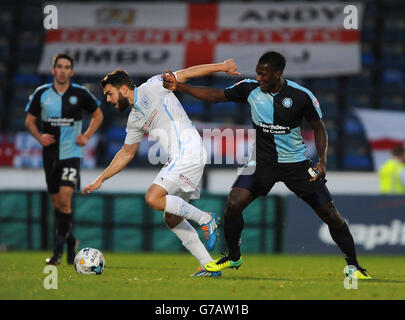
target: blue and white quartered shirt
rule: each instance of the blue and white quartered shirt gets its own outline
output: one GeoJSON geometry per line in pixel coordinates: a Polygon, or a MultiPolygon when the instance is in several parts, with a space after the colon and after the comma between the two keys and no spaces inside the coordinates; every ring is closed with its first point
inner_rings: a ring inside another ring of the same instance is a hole
{"type": "Polygon", "coordinates": [[[63,94],[59,94],[54,88],[52,82],[38,87],[30,97],[25,109],[25,111],[41,119],[42,132],[54,135],[56,142],[47,147],[42,148],[44,156],[54,157],[55,159],[62,160],[72,158],[82,158],[83,154],[82,147],[76,144],[76,139],[78,135],[82,133],[82,111],[86,111],[91,114],[102,104],[87,88],[72,82],[69,87],[63,94]]]}
{"type": "Polygon", "coordinates": [[[321,119],[322,115],[318,101],[312,93],[312,92],[292,81],[286,79],[286,84],[279,93],[273,94],[262,91],[257,80],[246,79],[225,89],[225,95],[228,100],[241,103],[248,103],[251,108],[251,113],[253,126],[256,130],[256,139],[254,152],[256,162],[258,166],[279,163],[294,163],[303,161],[307,159],[306,152],[306,147],[303,140],[300,127],[304,118],[308,121],[315,121],[321,119]]]}

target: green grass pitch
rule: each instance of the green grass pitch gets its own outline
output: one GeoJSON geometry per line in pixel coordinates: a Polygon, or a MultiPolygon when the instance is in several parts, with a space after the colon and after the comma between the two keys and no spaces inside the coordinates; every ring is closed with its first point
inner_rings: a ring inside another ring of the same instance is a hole
{"type": "Polygon", "coordinates": [[[48,274],[44,273],[44,259],[49,256],[49,252],[0,252],[0,300],[47,300],[92,299],[125,300],[129,299],[144,300],[272,300],[312,299],[343,300],[405,299],[405,256],[360,256],[359,261],[375,279],[358,281],[356,289],[347,290],[344,286],[344,259],[340,256],[319,256],[259,255],[247,254],[243,256],[244,262],[239,270],[225,270],[220,278],[196,278],[188,276],[196,271],[197,265],[196,260],[188,254],[138,253],[115,253],[105,252],[106,266],[103,275],[78,275],[72,265],[67,265],[64,255],[63,263],[57,267],[58,278],[57,289],[44,289],[44,280],[48,274]]]}

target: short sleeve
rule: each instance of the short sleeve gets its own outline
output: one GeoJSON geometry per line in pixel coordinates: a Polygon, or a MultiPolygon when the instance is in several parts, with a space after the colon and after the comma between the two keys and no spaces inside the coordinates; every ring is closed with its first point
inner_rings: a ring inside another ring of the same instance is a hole
{"type": "Polygon", "coordinates": [[[82,94],[81,108],[91,114],[92,113],[101,105],[101,101],[94,96],[87,88],[83,87],[82,94]]]}
{"type": "Polygon", "coordinates": [[[322,114],[321,109],[319,103],[317,99],[311,92],[307,93],[307,96],[304,114],[306,120],[309,121],[314,121],[318,120],[322,118],[322,114]]]}
{"type": "Polygon", "coordinates": [[[248,79],[245,79],[231,86],[226,88],[224,91],[225,96],[227,100],[241,103],[247,103],[247,99],[251,91],[258,86],[258,85],[257,81],[248,79]]]}
{"type": "Polygon", "coordinates": [[[138,143],[143,139],[144,134],[143,130],[142,130],[136,126],[136,117],[134,120],[134,115],[132,111],[129,115],[126,130],[126,135],[125,142],[123,143],[130,145],[138,143]]]}
{"type": "Polygon", "coordinates": [[[39,117],[41,113],[41,104],[40,99],[42,91],[40,91],[36,90],[29,98],[29,100],[25,108],[25,112],[29,113],[35,116],[35,117],[39,117]]]}
{"type": "Polygon", "coordinates": [[[123,143],[130,145],[138,143],[141,141],[145,133],[140,130],[130,130],[126,129],[126,135],[125,142],[123,143]]]}

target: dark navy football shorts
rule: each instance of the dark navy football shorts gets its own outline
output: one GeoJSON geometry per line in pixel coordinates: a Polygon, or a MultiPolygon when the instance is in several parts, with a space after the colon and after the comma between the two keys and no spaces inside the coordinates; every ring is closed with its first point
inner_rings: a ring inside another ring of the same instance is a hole
{"type": "Polygon", "coordinates": [[[62,160],[58,160],[54,158],[47,157],[43,157],[43,165],[45,173],[48,192],[52,194],[58,193],[60,186],[69,186],[76,190],[80,190],[80,168],[81,158],[71,158],[62,160]]]}
{"type": "Polygon", "coordinates": [[[250,191],[254,197],[267,195],[270,191],[276,182],[282,182],[286,185],[288,189],[295,193],[299,197],[309,204],[312,208],[317,209],[333,200],[325,184],[327,180],[323,178],[313,182],[309,181],[311,176],[307,169],[312,168],[312,162],[308,160],[296,163],[280,163],[260,168],[256,167],[253,171],[251,166],[245,166],[236,179],[232,187],[238,187],[246,189],[250,191]]]}

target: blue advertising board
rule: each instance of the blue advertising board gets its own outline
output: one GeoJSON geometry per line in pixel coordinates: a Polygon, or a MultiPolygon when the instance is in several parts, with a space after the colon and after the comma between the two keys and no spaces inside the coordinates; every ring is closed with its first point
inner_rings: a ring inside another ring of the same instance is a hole
{"type": "MultiPolygon", "coordinates": [[[[335,204],[342,216],[348,224],[356,245],[356,249],[358,253],[396,254],[405,254],[405,196],[378,196],[354,195],[346,196],[340,195],[333,197],[335,204]]],[[[287,212],[285,230],[285,244],[284,248],[286,253],[327,253],[331,254],[341,252],[330,236],[328,227],[305,202],[295,196],[289,196],[286,202],[286,208],[287,212]]]]}

